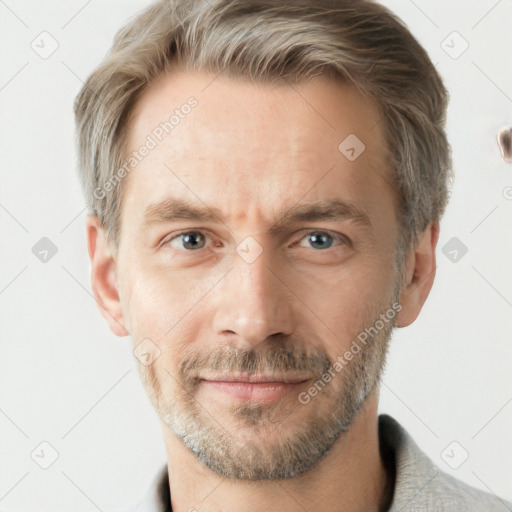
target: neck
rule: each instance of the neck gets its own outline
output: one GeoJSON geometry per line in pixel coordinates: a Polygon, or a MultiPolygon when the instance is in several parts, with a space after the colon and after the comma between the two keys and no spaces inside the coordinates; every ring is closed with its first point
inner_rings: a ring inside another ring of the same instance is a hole
{"type": "Polygon", "coordinates": [[[230,480],[217,475],[201,463],[182,443],[166,425],[162,425],[168,461],[170,493],[173,512],[184,512],[190,510],[198,510],[202,512],[225,511],[249,512],[264,510],[309,510],[313,508],[316,512],[369,511],[381,512],[387,510],[392,497],[394,478],[382,459],[378,433],[377,400],[376,394],[371,394],[350,428],[311,471],[292,479],[265,481],[230,480]]]}

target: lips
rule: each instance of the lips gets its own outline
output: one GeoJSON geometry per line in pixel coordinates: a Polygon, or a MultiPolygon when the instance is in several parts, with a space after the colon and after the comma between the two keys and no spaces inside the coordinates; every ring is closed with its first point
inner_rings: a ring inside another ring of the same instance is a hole
{"type": "Polygon", "coordinates": [[[309,379],[306,375],[283,375],[242,374],[228,373],[222,374],[210,375],[206,378],[201,378],[201,381],[205,386],[208,391],[218,394],[220,392],[233,398],[241,400],[273,402],[283,399],[286,395],[300,386],[309,379]]]}
{"type": "Polygon", "coordinates": [[[270,375],[239,373],[232,373],[224,373],[201,377],[198,377],[202,380],[220,382],[225,382],[254,383],[258,384],[263,383],[272,383],[293,384],[297,384],[309,380],[310,377],[302,375],[296,375],[274,374],[270,375]]]}

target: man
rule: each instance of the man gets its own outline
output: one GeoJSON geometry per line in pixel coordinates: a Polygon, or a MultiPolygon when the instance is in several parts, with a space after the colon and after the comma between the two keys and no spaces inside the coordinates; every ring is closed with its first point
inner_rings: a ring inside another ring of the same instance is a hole
{"type": "Polygon", "coordinates": [[[447,95],[440,78],[424,50],[402,24],[382,6],[365,0],[166,0],[154,4],[119,32],[110,53],[88,80],[75,102],[81,176],[90,207],[87,229],[93,292],[113,333],[132,338],[143,384],[162,424],[168,464],[137,510],[210,511],[292,510],[296,511],[503,510],[503,500],[469,487],[438,470],[394,419],[377,414],[379,382],[393,328],[407,326],[417,318],[433,284],[440,219],[447,203],[450,153],[444,130],[447,95]]]}

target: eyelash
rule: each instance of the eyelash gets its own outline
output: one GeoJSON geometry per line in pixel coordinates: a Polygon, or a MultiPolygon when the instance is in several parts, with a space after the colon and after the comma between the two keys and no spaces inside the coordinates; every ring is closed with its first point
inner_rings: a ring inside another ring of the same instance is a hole
{"type": "MultiPolygon", "coordinates": [[[[292,246],[296,246],[304,239],[313,234],[328,235],[335,241],[337,241],[344,245],[351,247],[353,243],[346,236],[326,230],[315,229],[311,229],[304,234],[300,239],[292,244],[292,246]]],[[[184,235],[191,234],[196,234],[198,233],[202,235],[207,239],[209,238],[208,233],[198,229],[190,229],[188,230],[179,232],[170,238],[164,237],[159,245],[164,246],[169,244],[173,241],[184,235]]],[[[203,248],[195,250],[187,250],[183,249],[183,252],[198,252],[203,248]]],[[[333,245],[324,250],[318,250],[318,252],[325,252],[335,246],[333,241],[333,245]]]]}

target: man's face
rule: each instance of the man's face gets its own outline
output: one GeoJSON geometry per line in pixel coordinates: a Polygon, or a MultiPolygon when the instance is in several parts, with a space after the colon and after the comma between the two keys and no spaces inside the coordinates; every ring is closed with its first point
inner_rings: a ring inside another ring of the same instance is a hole
{"type": "Polygon", "coordinates": [[[244,81],[178,70],[155,81],[142,93],[129,124],[128,155],[142,146],[150,133],[193,95],[199,104],[130,172],[123,195],[117,276],[124,321],[135,346],[154,347],[153,363],[139,366],[148,394],[162,421],[212,470],[229,477],[251,479],[292,477],[310,469],[349,427],[359,408],[377,384],[393,322],[386,322],[349,361],[341,359],[359,334],[375,324],[397,298],[394,259],[397,237],[396,200],[376,107],[349,86],[322,78],[293,87],[285,83],[258,85],[244,81]],[[330,369],[332,378],[314,397],[308,390],[330,369]],[[337,148],[352,133],[366,145],[363,153],[350,137],[348,147],[337,148]],[[260,383],[225,384],[249,378],[260,383]],[[333,363],[342,360],[342,369],[333,372],[333,363]]]}

